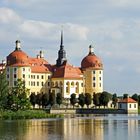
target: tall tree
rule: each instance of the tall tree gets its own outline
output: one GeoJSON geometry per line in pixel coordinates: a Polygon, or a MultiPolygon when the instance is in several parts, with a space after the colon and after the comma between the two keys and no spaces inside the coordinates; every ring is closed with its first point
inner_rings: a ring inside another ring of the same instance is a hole
{"type": "Polygon", "coordinates": [[[93,95],[93,103],[95,106],[99,106],[100,108],[100,99],[101,93],[97,93],[93,95]]]}
{"type": "Polygon", "coordinates": [[[35,93],[31,93],[30,98],[29,96],[30,100],[31,104],[32,104],[33,108],[35,108],[36,101],[36,97],[35,93]]]}
{"type": "Polygon", "coordinates": [[[89,107],[89,106],[91,103],[91,94],[89,93],[85,93],[85,103],[87,106],[88,109],[89,107]]]}
{"type": "Polygon", "coordinates": [[[128,98],[128,94],[126,93],[124,94],[123,95],[123,99],[128,98]]]}
{"type": "Polygon", "coordinates": [[[79,94],[78,101],[79,105],[83,108],[85,104],[85,98],[84,94],[79,94]]]}
{"type": "Polygon", "coordinates": [[[6,79],[6,72],[4,71],[0,73],[0,108],[3,109],[6,107],[7,97],[7,96],[9,92],[8,83],[6,79]]]}
{"type": "Polygon", "coordinates": [[[39,109],[42,105],[42,94],[40,93],[39,92],[36,96],[36,103],[39,107],[39,109]]]}
{"type": "Polygon", "coordinates": [[[10,95],[13,100],[13,104],[11,105],[11,109],[15,110],[24,109],[29,109],[30,107],[30,102],[28,97],[27,99],[27,95],[29,95],[29,88],[28,90],[25,86],[25,82],[20,79],[17,79],[16,84],[16,86],[12,87],[10,95]]]}
{"type": "Polygon", "coordinates": [[[112,95],[112,101],[114,102],[112,102],[114,106],[114,109],[116,107],[118,99],[117,96],[116,92],[115,94],[112,95]]]}
{"type": "Polygon", "coordinates": [[[111,94],[105,91],[104,90],[101,94],[100,98],[99,98],[101,105],[103,105],[105,109],[105,106],[107,106],[109,101],[110,101],[112,97],[111,94]]]}
{"type": "Polygon", "coordinates": [[[50,91],[49,96],[49,103],[51,106],[52,107],[55,103],[55,93],[51,93],[50,91]]]}
{"type": "Polygon", "coordinates": [[[59,108],[62,103],[62,94],[61,93],[57,93],[56,100],[56,102],[59,106],[59,108]]]}
{"type": "Polygon", "coordinates": [[[47,106],[49,103],[49,95],[46,93],[42,95],[42,106],[43,108],[47,106]]]}
{"type": "Polygon", "coordinates": [[[140,95],[138,95],[138,104],[140,107],[140,95]]]}
{"type": "Polygon", "coordinates": [[[77,101],[76,98],[76,94],[75,93],[71,94],[70,101],[70,102],[74,109],[74,105],[75,105],[77,101]]]}
{"type": "Polygon", "coordinates": [[[138,93],[137,95],[136,93],[132,95],[132,99],[135,99],[133,100],[138,101],[138,93]]]}

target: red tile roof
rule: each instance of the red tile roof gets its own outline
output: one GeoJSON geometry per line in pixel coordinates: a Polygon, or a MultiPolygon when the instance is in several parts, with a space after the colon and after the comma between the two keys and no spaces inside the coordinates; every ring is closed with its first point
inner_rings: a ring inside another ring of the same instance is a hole
{"type": "Polygon", "coordinates": [[[75,67],[71,65],[66,62],[65,64],[59,67],[54,66],[53,70],[53,74],[52,78],[71,78],[69,79],[73,78],[82,79],[82,73],[80,69],[81,68],[75,67]]]}
{"type": "Polygon", "coordinates": [[[83,59],[81,63],[81,68],[83,69],[92,67],[96,69],[103,69],[103,65],[100,58],[99,58],[93,53],[94,54],[89,54],[84,58],[83,59]]]}
{"type": "Polygon", "coordinates": [[[125,98],[125,99],[118,101],[121,103],[138,103],[136,101],[129,97],[130,98],[125,98]]]}
{"type": "Polygon", "coordinates": [[[47,61],[42,58],[29,58],[29,63],[31,67],[31,71],[35,73],[42,73],[49,72],[51,70],[51,66],[49,65],[47,61]]]}

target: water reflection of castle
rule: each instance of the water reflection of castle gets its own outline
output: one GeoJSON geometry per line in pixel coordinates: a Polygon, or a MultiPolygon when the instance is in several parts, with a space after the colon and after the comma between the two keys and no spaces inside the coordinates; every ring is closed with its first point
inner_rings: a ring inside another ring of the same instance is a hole
{"type": "Polygon", "coordinates": [[[103,139],[111,140],[109,139],[117,140],[121,138],[122,139],[129,139],[131,140],[138,136],[138,125],[140,125],[136,115],[134,116],[133,117],[131,113],[131,116],[122,115],[113,116],[115,115],[99,116],[95,116],[83,118],[79,117],[80,118],[67,118],[60,120],[46,121],[48,120],[40,121],[35,121],[33,127],[28,127],[30,128],[29,132],[33,135],[32,139],[35,136],[41,138],[42,140],[45,133],[46,139],[51,137],[55,139],[56,136],[58,138],[56,139],[65,140],[105,140],[103,139]]]}

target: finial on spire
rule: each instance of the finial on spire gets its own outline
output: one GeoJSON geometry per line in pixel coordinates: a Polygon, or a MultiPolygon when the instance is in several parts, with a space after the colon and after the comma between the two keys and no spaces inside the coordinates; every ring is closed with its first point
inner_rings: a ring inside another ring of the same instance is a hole
{"type": "Polygon", "coordinates": [[[93,54],[94,53],[93,48],[93,46],[91,44],[89,47],[89,54],[93,54]]]}
{"type": "Polygon", "coordinates": [[[60,46],[63,46],[63,24],[61,27],[61,42],[60,46]]]}

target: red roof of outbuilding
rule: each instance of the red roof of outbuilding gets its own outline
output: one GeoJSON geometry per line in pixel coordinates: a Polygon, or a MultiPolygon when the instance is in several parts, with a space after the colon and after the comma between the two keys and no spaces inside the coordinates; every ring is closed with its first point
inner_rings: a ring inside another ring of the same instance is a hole
{"type": "Polygon", "coordinates": [[[123,103],[138,103],[136,101],[129,97],[130,98],[126,98],[118,102],[123,103]]]}

